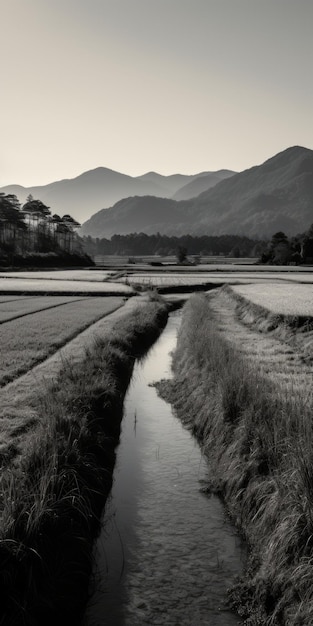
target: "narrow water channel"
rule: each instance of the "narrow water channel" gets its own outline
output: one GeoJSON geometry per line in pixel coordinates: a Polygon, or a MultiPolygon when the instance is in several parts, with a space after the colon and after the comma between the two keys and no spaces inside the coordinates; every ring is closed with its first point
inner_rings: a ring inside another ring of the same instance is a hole
{"type": "Polygon", "coordinates": [[[144,361],[136,366],[126,400],[121,439],[118,450],[112,494],[104,515],[103,530],[96,545],[96,589],[86,615],[85,626],[152,626],[156,625],[179,626],[232,626],[241,623],[239,617],[226,609],[227,589],[236,575],[241,572],[243,560],[243,548],[238,536],[226,517],[222,503],[216,496],[209,497],[201,491],[207,476],[206,462],[196,441],[173,414],[170,405],[159,397],[150,383],[171,376],[171,352],[175,346],[181,314],[173,313],[162,335],[144,361]]]}

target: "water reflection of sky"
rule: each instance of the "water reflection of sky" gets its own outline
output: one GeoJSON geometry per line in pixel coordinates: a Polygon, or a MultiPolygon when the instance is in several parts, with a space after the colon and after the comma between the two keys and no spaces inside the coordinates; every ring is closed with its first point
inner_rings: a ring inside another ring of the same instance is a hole
{"type": "MultiPolygon", "coordinates": [[[[161,336],[151,349],[145,358],[142,363],[142,367],[137,367],[134,373],[133,382],[137,381],[138,377],[141,377],[141,380],[147,384],[157,381],[163,378],[169,378],[172,376],[171,369],[171,360],[168,356],[174,348],[181,318],[181,312],[174,312],[170,317],[170,323],[163,332],[161,336]],[[167,358],[163,358],[165,354],[167,358]]],[[[142,393],[141,387],[138,393],[142,393]]]]}
{"type": "Polygon", "coordinates": [[[121,442],[119,449],[111,501],[106,514],[106,523],[98,545],[98,566],[101,577],[100,585],[93,599],[93,606],[88,613],[87,626],[96,626],[102,624],[130,626],[160,624],[185,626],[189,625],[231,626],[240,623],[239,618],[226,610],[225,604],[226,590],[241,567],[240,541],[227,520],[221,502],[215,497],[208,498],[200,492],[201,481],[205,480],[207,472],[206,464],[195,441],[173,414],[170,406],[157,396],[156,389],[146,384],[170,375],[170,353],[175,344],[179,316],[175,315],[171,319],[161,338],[142,364],[136,367],[135,375],[127,397],[121,442]]]}

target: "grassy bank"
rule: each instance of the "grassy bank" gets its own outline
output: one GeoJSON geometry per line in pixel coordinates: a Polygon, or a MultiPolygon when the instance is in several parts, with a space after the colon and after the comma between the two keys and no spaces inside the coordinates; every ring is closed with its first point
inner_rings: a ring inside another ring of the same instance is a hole
{"type": "Polygon", "coordinates": [[[284,339],[287,332],[292,332],[302,328],[305,332],[313,329],[312,302],[312,290],[310,286],[306,285],[296,285],[288,286],[280,284],[264,285],[230,286],[226,285],[223,287],[225,292],[229,294],[237,303],[237,314],[243,323],[256,327],[261,332],[270,332],[275,330],[277,335],[284,339]],[[266,296],[270,295],[270,301],[266,302],[266,296]],[[302,298],[309,293],[311,298],[302,298]],[[292,291],[293,297],[290,299],[290,291],[292,291]]]}
{"type": "Polygon", "coordinates": [[[269,376],[263,375],[257,361],[251,364],[218,330],[218,321],[213,318],[209,297],[195,295],[186,305],[174,362],[175,377],[173,383],[164,383],[160,391],[173,403],[181,419],[200,438],[211,469],[212,489],[222,495],[233,518],[244,534],[250,547],[250,558],[245,577],[232,590],[231,601],[250,626],[308,625],[313,623],[313,459],[312,392],[307,389],[305,393],[294,387],[280,386],[269,376]]]}
{"type": "Polygon", "coordinates": [[[78,363],[65,362],[57,380],[37,399],[36,410],[40,418],[40,426],[28,436],[27,452],[15,461],[15,466],[4,469],[1,477],[0,580],[2,596],[0,606],[0,624],[19,626],[36,626],[62,624],[78,626],[87,600],[89,578],[91,574],[93,541],[99,529],[99,519],[111,486],[116,446],[119,436],[124,397],[132,372],[135,359],[143,356],[165,325],[167,318],[167,306],[158,302],[146,302],[115,324],[110,335],[96,340],[86,353],[85,359],[78,363]]]}
{"type": "Polygon", "coordinates": [[[294,285],[290,286],[273,284],[265,286],[263,290],[261,285],[233,286],[224,285],[223,290],[233,302],[236,315],[243,325],[266,335],[270,335],[295,350],[307,364],[312,362],[313,321],[312,308],[312,291],[309,285],[294,285]],[[263,305],[259,304],[263,299],[263,305]]]}

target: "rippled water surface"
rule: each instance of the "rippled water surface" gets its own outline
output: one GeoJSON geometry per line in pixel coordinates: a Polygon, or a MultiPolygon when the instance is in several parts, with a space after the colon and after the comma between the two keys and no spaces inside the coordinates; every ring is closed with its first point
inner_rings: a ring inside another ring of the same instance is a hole
{"type": "Polygon", "coordinates": [[[242,568],[243,550],[240,540],[225,515],[223,506],[218,498],[201,493],[207,474],[206,463],[196,442],[173,414],[170,405],[160,399],[150,383],[170,376],[170,352],[175,346],[180,315],[176,313],[171,316],[164,332],[143,363],[137,365],[125,404],[125,412],[111,498],[106,508],[103,529],[97,545],[97,589],[87,612],[86,625],[93,626],[107,625],[112,626],[168,625],[173,626],[232,626],[240,623],[239,617],[228,611],[225,604],[227,588],[242,568]]]}

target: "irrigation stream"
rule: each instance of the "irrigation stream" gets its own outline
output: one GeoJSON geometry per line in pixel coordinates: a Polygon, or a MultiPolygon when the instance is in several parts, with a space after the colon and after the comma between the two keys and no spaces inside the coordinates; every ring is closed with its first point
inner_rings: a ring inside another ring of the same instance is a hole
{"type": "Polygon", "coordinates": [[[142,626],[146,625],[189,626],[233,626],[240,623],[240,618],[226,608],[227,589],[243,568],[244,548],[232,525],[228,521],[222,504],[216,496],[208,497],[201,489],[206,484],[207,471],[206,462],[196,441],[173,414],[170,405],[160,398],[150,383],[171,376],[171,352],[175,346],[180,313],[171,314],[167,327],[144,361],[136,365],[126,400],[121,439],[118,451],[111,498],[107,504],[102,531],[96,546],[96,589],[87,611],[85,622],[87,626],[142,626]]]}

